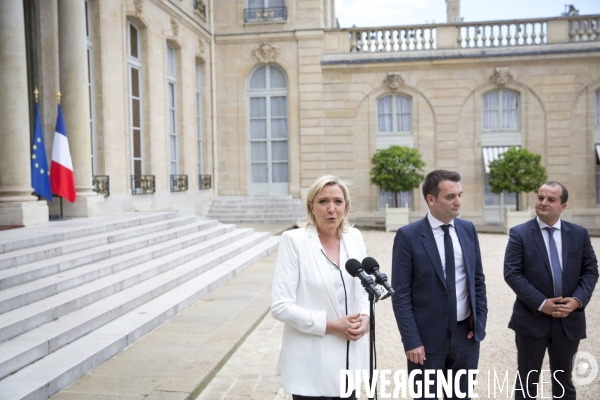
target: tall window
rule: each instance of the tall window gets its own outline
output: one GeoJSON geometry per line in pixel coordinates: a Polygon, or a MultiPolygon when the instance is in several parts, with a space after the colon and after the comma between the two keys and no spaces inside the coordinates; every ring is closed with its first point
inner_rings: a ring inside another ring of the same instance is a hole
{"type": "Polygon", "coordinates": [[[600,205],[600,150],[599,146],[600,142],[600,89],[598,89],[595,94],[596,94],[595,113],[595,132],[596,164],[596,205],[600,205]]]}
{"type": "Polygon", "coordinates": [[[175,51],[171,46],[167,45],[167,79],[168,123],[169,144],[170,166],[170,175],[178,175],[178,148],[177,125],[176,116],[177,118],[176,89],[176,62],[175,51]]]}
{"type": "Polygon", "coordinates": [[[202,91],[201,79],[202,77],[200,64],[196,63],[195,67],[196,75],[196,122],[197,144],[198,174],[203,174],[202,139],[202,102],[201,95],[202,91]]]}
{"type": "Polygon", "coordinates": [[[142,73],[141,50],[141,42],[138,28],[132,23],[128,21],[127,26],[128,56],[128,90],[129,112],[130,152],[131,174],[138,176],[144,174],[143,155],[142,94],[142,73]]]}
{"type": "Polygon", "coordinates": [[[484,172],[484,206],[505,206],[512,207],[516,208],[517,198],[515,193],[509,193],[505,191],[500,194],[493,193],[490,188],[489,181],[489,174],[484,172]]]}
{"type": "Polygon", "coordinates": [[[91,151],[92,163],[92,175],[97,175],[97,159],[96,155],[97,151],[95,125],[95,112],[94,91],[93,68],[93,50],[91,16],[91,10],[89,2],[85,1],[86,21],[87,54],[88,70],[88,86],[89,92],[90,114],[91,151]]]}
{"type": "Polygon", "coordinates": [[[249,100],[249,111],[250,181],[250,190],[252,194],[281,193],[289,193],[289,169],[288,140],[287,81],[283,71],[273,65],[266,65],[258,68],[250,75],[248,88],[249,100]]]}
{"type": "Polygon", "coordinates": [[[492,131],[495,130],[519,130],[519,94],[514,91],[504,89],[489,91],[483,95],[483,129],[492,131]]]}
{"type": "MultiPolygon", "coordinates": [[[[402,95],[388,95],[378,99],[377,113],[378,117],[377,149],[384,149],[394,145],[413,147],[412,126],[412,98],[402,95]]],[[[413,191],[397,192],[397,203],[399,207],[404,207],[407,203],[410,210],[413,208],[413,191]]],[[[391,208],[393,201],[393,193],[380,190],[379,193],[378,204],[379,208],[385,208],[387,203],[391,208]]]]}

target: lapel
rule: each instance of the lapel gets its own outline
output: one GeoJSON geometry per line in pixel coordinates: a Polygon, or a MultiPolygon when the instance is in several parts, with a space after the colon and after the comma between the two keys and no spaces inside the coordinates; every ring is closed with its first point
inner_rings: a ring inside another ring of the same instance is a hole
{"type": "Polygon", "coordinates": [[[547,270],[551,277],[552,276],[552,272],[548,256],[548,252],[543,238],[542,233],[536,218],[530,221],[532,237],[537,247],[539,252],[541,255],[547,270]]]}
{"type": "Polygon", "coordinates": [[[433,235],[432,229],[426,216],[422,221],[421,228],[422,244],[438,277],[446,289],[446,284],[445,277],[441,260],[440,256],[435,239],[433,235]]]}
{"type": "Polygon", "coordinates": [[[459,241],[460,246],[463,254],[463,261],[465,269],[467,276],[467,282],[470,283],[471,274],[475,269],[474,265],[475,259],[475,253],[474,242],[468,238],[467,234],[459,219],[455,218],[454,223],[455,228],[459,241]]]}
{"type": "Polygon", "coordinates": [[[311,226],[306,228],[313,255],[315,268],[318,272],[318,275],[323,283],[324,288],[331,302],[332,307],[335,311],[337,318],[341,318],[342,314],[338,303],[333,280],[327,264],[323,265],[323,258],[325,254],[318,236],[318,233],[315,228],[311,226]]]}
{"type": "MultiPolygon", "coordinates": [[[[348,231],[342,235],[341,244],[346,251],[349,259],[353,258],[358,260],[358,261],[362,262],[361,255],[358,250],[358,246],[355,245],[352,237],[348,231]]],[[[353,278],[354,286],[354,313],[360,312],[362,300],[362,295],[363,291],[362,286],[358,278],[353,278]]],[[[341,268],[345,268],[345,266],[341,266],[341,268]]]]}
{"type": "Polygon", "coordinates": [[[561,227],[562,249],[562,268],[563,282],[565,282],[565,278],[567,275],[567,263],[571,242],[571,235],[569,234],[570,228],[565,222],[561,220],[561,227]]]}

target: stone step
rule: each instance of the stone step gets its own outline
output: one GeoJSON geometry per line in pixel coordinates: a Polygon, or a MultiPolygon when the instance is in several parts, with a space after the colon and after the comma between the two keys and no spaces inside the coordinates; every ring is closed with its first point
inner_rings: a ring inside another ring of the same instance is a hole
{"type": "Polygon", "coordinates": [[[291,194],[282,194],[278,195],[251,195],[223,196],[219,196],[214,199],[217,201],[230,201],[251,200],[257,199],[262,200],[284,200],[288,201],[294,199],[291,194]]]}
{"type": "Polygon", "coordinates": [[[10,268],[21,265],[86,249],[120,241],[140,236],[173,228],[197,221],[199,219],[194,216],[183,216],[166,220],[162,220],[142,225],[85,236],[67,240],[18,250],[0,254],[0,270],[10,268]]]}
{"type": "Polygon", "coordinates": [[[290,210],[282,209],[277,210],[269,209],[226,209],[222,210],[210,210],[208,216],[210,217],[214,215],[221,215],[225,216],[234,214],[235,215],[264,215],[265,217],[278,216],[293,216],[297,215],[302,214],[304,210],[300,209],[288,209],[290,210]]]}
{"type": "Polygon", "coordinates": [[[0,313],[7,312],[72,288],[92,281],[141,263],[148,261],[193,245],[231,231],[235,229],[234,225],[217,224],[215,223],[196,225],[206,229],[178,238],[169,240],[152,247],[151,251],[145,248],[103,260],[60,273],[60,275],[53,275],[0,291],[0,313]]]}
{"type": "Polygon", "coordinates": [[[218,218],[219,221],[226,222],[268,222],[270,223],[281,222],[297,221],[305,216],[303,215],[292,215],[288,213],[278,215],[278,214],[266,216],[261,214],[233,214],[224,214],[216,216],[210,216],[213,218],[218,218]]]}
{"type": "Polygon", "coordinates": [[[155,277],[167,271],[197,258],[213,252],[218,254],[221,247],[227,248],[237,241],[242,241],[252,233],[251,229],[239,229],[216,237],[186,248],[120,271],[65,291],[58,294],[5,313],[0,320],[0,342],[10,339],[41,325],[128,288],[155,277]]]}
{"type": "Polygon", "coordinates": [[[198,220],[194,223],[153,233],[139,237],[127,239],[94,248],[77,251],[64,255],[45,260],[36,261],[25,265],[0,271],[0,290],[5,289],[29,282],[62,272],[87,264],[123,254],[159,243],[215,225],[217,221],[205,219],[207,220],[198,220]]]}
{"type": "Polygon", "coordinates": [[[89,371],[130,345],[144,335],[250,265],[276,249],[279,237],[271,237],[267,239],[261,238],[259,243],[251,246],[245,251],[212,269],[193,278],[188,278],[175,290],[171,290],[115,319],[98,329],[64,346],[36,362],[25,367],[0,381],[0,400],[17,399],[45,399],[66,386],[80,376],[89,371]]]}
{"type": "Polygon", "coordinates": [[[230,244],[219,251],[215,251],[203,257],[201,263],[195,259],[115,294],[64,316],[0,344],[0,379],[37,360],[101,326],[163,293],[212,268],[241,252],[262,242],[269,234],[255,233],[247,237],[230,244]]]}
{"type": "Polygon", "coordinates": [[[0,232],[0,254],[25,248],[33,247],[100,233],[142,225],[172,218],[177,215],[177,211],[170,211],[168,212],[156,212],[140,213],[136,215],[131,215],[135,213],[113,213],[100,217],[59,221],[52,221],[45,225],[33,227],[25,229],[15,229],[0,232]]]}
{"type": "Polygon", "coordinates": [[[254,209],[277,210],[304,210],[304,206],[301,204],[271,204],[267,203],[253,204],[238,204],[240,203],[231,204],[213,203],[210,210],[241,210],[254,209]]]}

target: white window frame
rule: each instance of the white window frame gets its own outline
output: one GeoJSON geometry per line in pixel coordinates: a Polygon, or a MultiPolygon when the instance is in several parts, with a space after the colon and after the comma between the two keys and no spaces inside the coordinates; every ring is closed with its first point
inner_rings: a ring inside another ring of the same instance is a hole
{"type": "Polygon", "coordinates": [[[167,43],[166,48],[167,76],[166,74],[167,100],[167,120],[169,143],[169,170],[171,175],[178,175],[179,171],[179,160],[177,114],[177,72],[176,74],[177,66],[176,53],[174,48],[167,43]]]}
{"type": "Polygon", "coordinates": [[[90,104],[90,123],[91,147],[92,175],[98,175],[97,158],[96,124],[95,101],[94,74],[93,55],[92,25],[91,10],[91,4],[87,0],[85,1],[86,19],[86,35],[87,47],[88,77],[89,100],[90,104]]]}
{"type": "Polygon", "coordinates": [[[413,120],[412,115],[413,109],[411,97],[403,94],[387,94],[377,99],[377,132],[376,147],[378,150],[387,148],[392,145],[413,147],[413,134],[412,130],[413,120]],[[410,106],[410,113],[403,113],[403,115],[409,114],[409,130],[399,130],[397,121],[398,117],[397,108],[397,102],[399,98],[408,99],[410,106]],[[380,109],[381,102],[385,99],[390,97],[392,98],[391,111],[392,127],[392,131],[382,131],[379,120],[382,113],[380,109]]]}
{"type": "Polygon", "coordinates": [[[481,95],[481,127],[482,147],[495,146],[521,146],[521,133],[520,129],[521,125],[521,112],[522,98],[521,93],[515,90],[502,88],[504,89],[494,89],[486,92],[481,95]],[[517,128],[502,128],[503,124],[503,92],[511,92],[517,94],[517,128]],[[498,126],[495,128],[484,128],[486,108],[484,109],[485,103],[484,98],[493,93],[497,94],[498,107],[494,109],[498,114],[498,126]]]}
{"type": "MultiPolygon", "coordinates": [[[[413,120],[412,116],[414,107],[413,106],[412,97],[404,94],[398,94],[392,93],[381,96],[377,100],[377,131],[376,146],[377,150],[385,149],[393,145],[413,147],[413,133],[412,128],[413,124],[413,120]],[[382,113],[380,109],[381,101],[389,97],[392,97],[391,111],[392,127],[392,131],[380,131],[381,127],[379,121],[382,113]],[[403,98],[409,100],[410,108],[410,112],[402,115],[409,114],[409,130],[398,130],[398,123],[397,102],[399,98],[403,98]]],[[[397,205],[401,208],[408,204],[408,208],[412,211],[414,204],[414,191],[397,192],[397,205]]],[[[378,208],[383,209],[387,206],[392,207],[393,202],[393,193],[379,189],[378,196],[378,208]]]]}
{"type": "Polygon", "coordinates": [[[135,162],[140,161],[140,174],[145,175],[144,156],[144,135],[143,112],[143,80],[141,54],[141,39],[140,30],[132,21],[127,21],[127,51],[128,73],[128,95],[129,115],[130,149],[130,161],[131,175],[135,175],[135,162]],[[140,137],[139,141],[140,147],[140,156],[135,158],[134,139],[134,132],[135,128],[133,125],[133,102],[136,98],[139,102],[140,137]],[[130,30],[132,26],[137,32],[137,39],[138,57],[131,56],[131,45],[130,30]],[[135,98],[132,94],[132,69],[138,70],[138,78],[139,96],[135,98]]]}
{"type": "Polygon", "coordinates": [[[196,125],[197,141],[198,175],[202,175],[204,170],[203,165],[203,156],[202,133],[202,68],[200,63],[196,62],[195,66],[196,78],[196,125]]]}

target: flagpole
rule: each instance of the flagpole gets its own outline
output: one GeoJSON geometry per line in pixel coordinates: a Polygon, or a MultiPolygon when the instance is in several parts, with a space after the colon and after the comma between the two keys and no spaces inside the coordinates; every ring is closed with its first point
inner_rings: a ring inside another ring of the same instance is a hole
{"type": "MultiPolygon", "coordinates": [[[[61,196],[59,196],[60,200],[60,220],[64,219],[63,218],[63,197],[61,196]]],[[[60,89],[57,93],[57,101],[59,106],[60,106],[61,98],[62,95],[61,94],[60,89]]]]}

